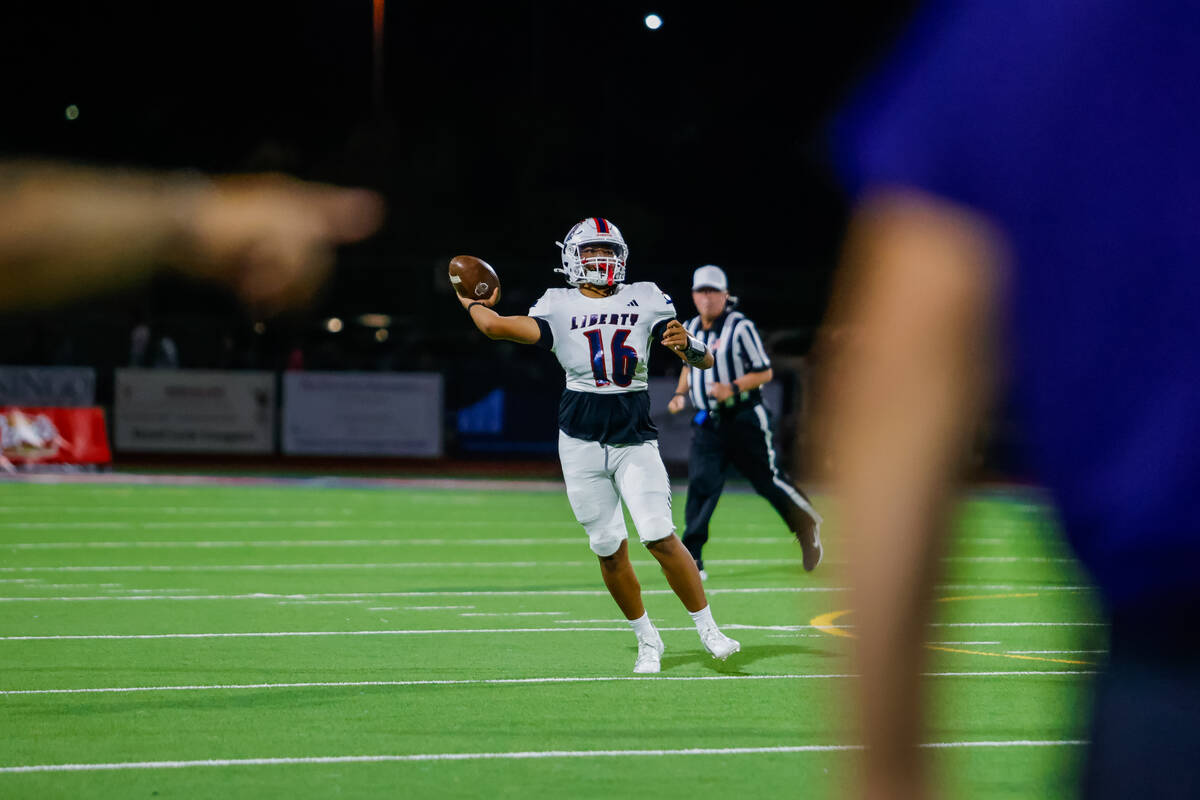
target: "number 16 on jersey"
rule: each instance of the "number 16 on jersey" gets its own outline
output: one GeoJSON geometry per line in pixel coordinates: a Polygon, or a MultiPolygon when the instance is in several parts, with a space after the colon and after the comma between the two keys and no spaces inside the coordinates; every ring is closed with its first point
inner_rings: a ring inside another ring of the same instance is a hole
{"type": "Polygon", "coordinates": [[[603,331],[598,329],[583,332],[589,343],[592,369],[596,386],[601,387],[613,384],[619,387],[628,387],[632,382],[638,362],[638,353],[625,343],[631,329],[617,329],[613,331],[609,348],[605,347],[603,331]],[[611,354],[612,369],[611,378],[607,367],[606,353],[611,354]]]}

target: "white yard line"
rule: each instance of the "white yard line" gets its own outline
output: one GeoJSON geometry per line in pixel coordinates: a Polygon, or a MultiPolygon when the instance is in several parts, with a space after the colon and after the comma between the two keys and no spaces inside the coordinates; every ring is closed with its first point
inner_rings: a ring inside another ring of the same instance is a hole
{"type": "MultiPolygon", "coordinates": [[[[315,539],[273,540],[161,540],[21,542],[4,545],[15,550],[125,549],[195,549],[297,547],[351,547],[438,546],[516,546],[550,544],[579,544],[584,538],[581,530],[577,535],[568,537],[427,538],[384,539],[315,539]]],[[[764,545],[777,546],[791,542],[790,536],[782,535],[766,537],[741,537],[731,541],[738,546],[749,545],[764,545]]],[[[432,528],[469,526],[476,527],[479,522],[441,521],[422,523],[432,528]]],[[[543,525],[561,526],[565,529],[579,530],[574,522],[550,523],[542,521],[543,525]]],[[[986,540],[988,544],[1012,544],[999,540],[986,540]]],[[[226,527],[242,524],[235,522],[220,523],[226,527]]],[[[53,523],[35,523],[49,527],[54,527],[53,523]]],[[[171,522],[166,524],[178,527],[181,523],[171,522]]],[[[7,526],[0,522],[0,529],[7,526]]]]}
{"type": "MultiPolygon", "coordinates": [[[[581,532],[575,536],[565,537],[485,538],[447,538],[268,540],[137,541],[45,542],[16,543],[4,546],[19,550],[114,549],[218,549],[296,547],[312,547],[316,548],[335,547],[452,546],[471,546],[579,545],[587,540],[581,532]]],[[[770,540],[776,544],[780,544],[780,538],[770,540]]]]}
{"type": "MultiPolygon", "coordinates": [[[[597,562],[593,560],[530,560],[520,561],[367,562],[340,563],[336,562],[258,564],[189,565],[71,565],[0,567],[0,573],[39,573],[180,572],[214,572],[249,571],[254,572],[312,570],[435,569],[498,569],[581,567],[595,568],[597,562]]],[[[779,558],[775,559],[714,559],[705,563],[713,565],[761,566],[800,565],[801,559],[779,558]]],[[[647,568],[657,563],[646,559],[634,559],[632,564],[647,568]]]]}
{"type": "Polygon", "coordinates": [[[281,605],[358,605],[364,602],[363,600],[281,600],[277,602],[281,605]]]}
{"type": "Polygon", "coordinates": [[[795,639],[804,638],[811,638],[818,639],[827,638],[827,634],[797,633],[778,633],[774,634],[766,634],[765,638],[795,639]]]}
{"type": "MultiPolygon", "coordinates": [[[[399,636],[422,635],[541,633],[610,632],[630,632],[629,625],[618,627],[459,629],[405,629],[337,631],[282,631],[127,634],[77,634],[0,636],[0,641],[81,641],[104,640],[170,640],[203,639],[276,638],[300,638],[346,636],[399,636]]],[[[690,627],[672,628],[659,626],[659,631],[694,630],[690,627]]],[[[735,626],[725,625],[727,629],[735,626]]]]}
{"type": "MultiPolygon", "coordinates": [[[[712,756],[817,753],[854,751],[862,749],[862,745],[836,744],[832,745],[815,745],[637,750],[536,751],[333,756],[126,762],[22,765],[0,767],[0,773],[16,773],[171,769],[197,767],[227,767],[398,762],[606,758],[689,756],[712,756]]],[[[952,748],[1009,748],[1074,747],[1086,745],[1084,740],[1015,740],[1011,741],[967,741],[928,743],[920,747],[937,749],[952,748]]]]}
{"type": "MultiPolygon", "coordinates": [[[[171,474],[101,473],[75,474],[23,474],[12,476],[0,476],[0,484],[81,485],[94,485],[106,487],[90,491],[93,496],[108,497],[134,494],[138,486],[154,486],[156,494],[194,496],[193,487],[210,487],[227,490],[246,488],[271,491],[275,493],[329,489],[341,490],[349,494],[364,495],[382,490],[408,489],[428,493],[441,493],[440,502],[446,502],[446,493],[452,491],[461,494],[465,492],[564,492],[562,481],[523,479],[411,478],[323,477],[290,478],[262,476],[222,476],[171,474]]],[[[455,502],[460,502],[466,498],[456,495],[455,502]]]]}
{"type": "Polygon", "coordinates": [[[464,561],[460,562],[406,562],[346,563],[326,562],[320,563],[191,565],[80,565],[1,567],[0,572],[15,573],[91,573],[136,572],[167,573],[174,572],[256,572],[310,570],[351,570],[461,568],[502,569],[554,567],[595,566],[595,561],[537,561],[475,562],[464,561]]]}
{"type": "MultiPolygon", "coordinates": [[[[226,529],[249,528],[339,528],[343,527],[388,529],[393,528],[418,528],[425,527],[433,529],[461,527],[478,528],[495,526],[495,520],[428,520],[414,519],[364,520],[346,519],[326,520],[303,519],[299,520],[181,520],[159,521],[50,521],[0,522],[0,529],[23,530],[89,530],[143,530],[213,528],[226,529]]],[[[555,527],[577,529],[579,524],[572,520],[534,520],[522,520],[521,526],[539,528],[555,527]]]]}
{"type": "MultiPolygon", "coordinates": [[[[230,638],[286,638],[352,636],[466,635],[475,634],[519,634],[598,632],[630,632],[627,624],[609,627],[500,628],[496,629],[411,629],[324,631],[267,631],[126,634],[69,634],[0,636],[0,642],[33,641],[213,639],[230,638]]],[[[1100,627],[1105,623],[1081,622],[970,622],[966,623],[932,623],[933,627],[1100,627]]],[[[726,624],[723,629],[789,632],[819,630],[812,625],[760,625],[726,624]]],[[[692,627],[660,627],[659,631],[692,631],[692,627]]],[[[834,628],[853,629],[853,626],[824,626],[834,628]]]]}
{"type": "MultiPolygon", "coordinates": [[[[172,572],[337,570],[426,569],[434,568],[479,569],[581,567],[595,567],[595,560],[530,560],[526,561],[379,562],[254,564],[196,565],[192,564],[112,565],[65,565],[0,567],[0,573],[49,573],[172,572]]],[[[755,559],[711,559],[706,561],[706,566],[793,566],[801,564],[801,558],[759,558],[755,559]]],[[[1018,562],[1037,563],[1069,562],[1073,559],[1007,557],[995,559],[981,557],[972,559],[954,558],[942,560],[1014,563],[1018,562]]],[[[634,565],[653,566],[654,562],[644,559],[633,560],[634,565]]]]}
{"type": "MultiPolygon", "coordinates": [[[[292,593],[272,593],[260,592],[241,594],[172,594],[173,590],[138,590],[145,592],[156,591],[160,593],[139,593],[90,596],[1,597],[0,602],[82,602],[105,601],[157,601],[161,600],[194,601],[272,600],[289,599],[354,598],[422,598],[449,597],[551,597],[568,596],[591,597],[609,597],[607,590],[582,590],[441,590],[390,592],[292,593]]],[[[706,589],[706,594],[828,593],[849,591],[838,587],[765,587],[755,588],[706,589]]],[[[642,595],[674,595],[673,591],[668,589],[642,589],[642,595]]]]}
{"type": "Polygon", "coordinates": [[[404,606],[402,610],[421,611],[446,610],[473,609],[477,607],[474,605],[452,605],[448,606],[404,606]]]}
{"type": "MultiPolygon", "coordinates": [[[[560,616],[568,612],[562,611],[540,611],[538,612],[463,612],[458,616],[467,617],[511,617],[546,616],[560,616]]],[[[613,623],[613,620],[608,621],[613,623]]]]}
{"type": "MultiPolygon", "coordinates": [[[[855,673],[795,674],[673,676],[667,675],[645,676],[594,676],[435,680],[338,681],[273,683],[172,685],[121,687],[0,690],[0,696],[55,695],[74,694],[114,694],[189,691],[197,692],[278,689],[430,686],[524,685],[539,684],[559,684],[643,681],[701,682],[708,681],[813,680],[829,680],[858,678],[855,673]]],[[[1023,670],[1019,671],[954,672],[924,672],[923,677],[983,678],[1069,675],[1074,676],[1095,675],[1095,670],[1023,670]]]]}
{"type": "MultiPolygon", "coordinates": [[[[607,590],[442,590],[391,592],[315,592],[293,593],[256,592],[233,594],[172,594],[175,590],[140,590],[136,593],[87,596],[0,596],[0,602],[93,602],[116,601],[225,601],[338,598],[409,598],[432,597],[472,597],[609,596],[607,590]]],[[[713,595],[791,593],[837,593],[850,591],[847,587],[802,586],[794,587],[706,588],[706,593],[713,595]]],[[[1034,591],[1042,592],[1059,591],[1069,592],[1090,591],[1090,586],[1022,586],[979,584],[961,584],[950,587],[938,587],[943,590],[964,591],[1034,591]]],[[[668,589],[643,589],[643,595],[669,595],[674,593],[668,589]]]]}
{"type": "Polygon", "coordinates": [[[352,514],[363,510],[348,507],[258,506],[227,506],[219,505],[197,506],[162,506],[96,505],[58,506],[15,505],[0,507],[0,515],[28,513],[44,517],[47,513],[84,514],[109,513],[122,514],[160,513],[169,515],[178,514],[241,513],[248,514],[306,514],[311,515],[352,514]]]}
{"type": "MultiPolygon", "coordinates": [[[[99,584],[93,583],[48,584],[40,581],[39,578],[36,588],[39,590],[56,589],[76,589],[97,587],[102,588],[108,587],[113,588],[122,587],[124,584],[116,583],[99,584]]],[[[163,591],[173,591],[171,590],[160,590],[163,591]]],[[[131,591],[139,591],[137,590],[128,590],[131,591]]]]}

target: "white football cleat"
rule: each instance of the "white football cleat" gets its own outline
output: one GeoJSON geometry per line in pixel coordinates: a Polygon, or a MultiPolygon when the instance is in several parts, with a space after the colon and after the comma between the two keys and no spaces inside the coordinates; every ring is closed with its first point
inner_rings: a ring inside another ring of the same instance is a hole
{"type": "Polygon", "coordinates": [[[665,645],[660,636],[656,635],[653,640],[645,640],[638,637],[638,655],[632,672],[641,674],[661,672],[661,656],[665,650],[665,645]]]}
{"type": "Polygon", "coordinates": [[[701,581],[704,582],[708,580],[708,574],[705,569],[700,569],[699,574],[701,581]]]}
{"type": "Polygon", "coordinates": [[[704,646],[715,659],[724,660],[733,654],[739,652],[740,648],[739,642],[721,633],[719,629],[714,626],[700,632],[700,637],[704,646]]]}

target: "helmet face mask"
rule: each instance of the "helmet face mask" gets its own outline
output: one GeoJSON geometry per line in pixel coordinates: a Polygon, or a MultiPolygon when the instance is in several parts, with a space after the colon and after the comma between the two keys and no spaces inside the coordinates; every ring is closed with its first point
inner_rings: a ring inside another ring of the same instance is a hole
{"type": "Polygon", "coordinates": [[[628,258],[628,248],[618,228],[604,218],[594,217],[585,219],[573,226],[562,242],[555,242],[561,249],[562,268],[554,270],[564,274],[568,283],[574,286],[591,285],[608,287],[625,282],[625,266],[628,258]],[[588,253],[585,257],[583,252],[589,245],[608,248],[611,254],[588,253]]]}

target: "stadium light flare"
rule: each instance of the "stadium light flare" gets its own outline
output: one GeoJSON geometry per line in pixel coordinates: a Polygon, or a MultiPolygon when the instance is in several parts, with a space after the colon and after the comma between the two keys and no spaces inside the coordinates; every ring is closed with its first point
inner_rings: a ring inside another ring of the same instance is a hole
{"type": "Polygon", "coordinates": [[[644,19],[644,23],[647,28],[651,30],[657,30],[662,27],[663,21],[662,19],[658,14],[650,13],[644,19]]]}
{"type": "Polygon", "coordinates": [[[331,333],[339,333],[343,328],[343,323],[341,319],[337,317],[331,317],[325,321],[325,329],[331,333]]]}
{"type": "Polygon", "coordinates": [[[76,120],[79,115],[79,110],[76,104],[70,104],[65,108],[64,114],[67,120],[72,121],[76,120]]]}
{"type": "Polygon", "coordinates": [[[385,328],[380,328],[375,331],[374,336],[375,340],[380,343],[386,342],[389,337],[389,331],[385,328]]]}

